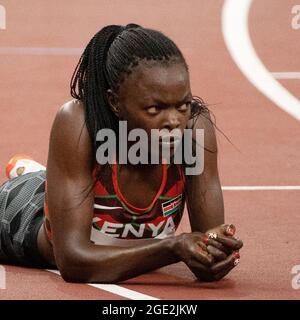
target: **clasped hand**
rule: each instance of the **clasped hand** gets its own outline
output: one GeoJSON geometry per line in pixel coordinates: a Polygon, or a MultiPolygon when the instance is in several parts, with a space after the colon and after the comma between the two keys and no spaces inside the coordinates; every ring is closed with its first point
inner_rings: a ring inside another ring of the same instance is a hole
{"type": "Polygon", "coordinates": [[[183,242],[186,252],[182,260],[186,263],[189,268],[199,280],[206,281],[216,281],[221,279],[230,272],[233,268],[237,266],[240,260],[239,250],[242,248],[243,244],[241,240],[234,237],[236,229],[234,225],[223,224],[208,231],[204,233],[198,232],[193,232],[189,234],[183,234],[184,240],[183,242]]]}

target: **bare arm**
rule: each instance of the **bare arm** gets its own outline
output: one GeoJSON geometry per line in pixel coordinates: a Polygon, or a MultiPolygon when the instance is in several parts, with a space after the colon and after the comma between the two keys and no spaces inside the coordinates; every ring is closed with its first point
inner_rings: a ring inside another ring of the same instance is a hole
{"type": "Polygon", "coordinates": [[[203,116],[199,116],[195,124],[194,129],[204,129],[204,145],[206,150],[204,152],[204,171],[199,175],[193,175],[187,176],[187,184],[186,188],[187,192],[187,205],[191,227],[192,232],[196,231],[205,232],[210,229],[220,225],[224,223],[224,208],[222,192],[219,178],[217,162],[217,146],[215,132],[213,125],[211,122],[209,114],[206,112],[203,116]]]}
{"type": "Polygon", "coordinates": [[[53,237],[53,246],[56,263],[64,279],[73,282],[93,282],[112,283],[122,281],[166,265],[180,261],[174,249],[176,242],[176,237],[169,239],[160,240],[156,243],[129,248],[95,245],[90,240],[93,213],[94,197],[94,191],[87,195],[86,189],[92,184],[92,178],[93,158],[90,139],[84,123],[84,115],[82,105],[78,102],[73,101],[64,105],[56,116],[51,133],[47,171],[48,200],[49,214],[53,237]],[[82,133],[79,141],[81,129],[82,133]]]}

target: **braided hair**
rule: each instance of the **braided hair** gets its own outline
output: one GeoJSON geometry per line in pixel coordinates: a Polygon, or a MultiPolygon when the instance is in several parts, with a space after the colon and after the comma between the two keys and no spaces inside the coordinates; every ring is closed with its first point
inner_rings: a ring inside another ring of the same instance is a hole
{"type": "MultiPolygon", "coordinates": [[[[83,102],[85,114],[85,121],[93,146],[94,153],[96,152],[97,146],[96,137],[97,133],[100,129],[107,128],[112,129],[118,138],[118,119],[109,106],[107,99],[107,90],[110,89],[117,93],[120,86],[126,77],[141,60],[148,60],[157,61],[162,64],[174,63],[180,62],[188,69],[186,62],[181,52],[174,42],[160,32],[155,30],[144,28],[136,24],[129,24],[125,26],[115,25],[108,25],[95,34],[86,47],[76,67],[71,80],[71,96],[83,102]]],[[[198,96],[193,101],[191,107],[192,119],[206,109],[205,104],[198,96]]]]}

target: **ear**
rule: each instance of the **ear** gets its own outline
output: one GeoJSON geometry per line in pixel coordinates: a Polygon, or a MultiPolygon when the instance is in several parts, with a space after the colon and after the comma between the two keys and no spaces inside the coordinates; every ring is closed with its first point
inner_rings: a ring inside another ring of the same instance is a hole
{"type": "Polygon", "coordinates": [[[118,117],[119,117],[120,110],[119,105],[119,100],[117,95],[110,89],[108,89],[106,95],[107,93],[107,100],[110,107],[114,114],[118,117]]]}

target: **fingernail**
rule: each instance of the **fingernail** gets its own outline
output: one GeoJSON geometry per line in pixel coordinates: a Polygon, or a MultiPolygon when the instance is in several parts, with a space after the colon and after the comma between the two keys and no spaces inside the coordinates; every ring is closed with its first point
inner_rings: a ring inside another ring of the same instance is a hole
{"type": "Polygon", "coordinates": [[[230,235],[234,235],[236,230],[235,226],[232,224],[231,224],[227,227],[226,232],[226,233],[230,235]]]}
{"type": "Polygon", "coordinates": [[[216,239],[217,238],[217,234],[215,233],[208,233],[208,238],[212,239],[216,239]]]}
{"type": "Polygon", "coordinates": [[[235,259],[234,262],[234,266],[238,265],[240,261],[240,259],[235,259]]]}
{"type": "Polygon", "coordinates": [[[240,259],[240,255],[239,252],[235,251],[233,254],[233,257],[236,259],[240,259]]]}
{"type": "Polygon", "coordinates": [[[207,236],[203,236],[201,239],[203,243],[205,243],[207,246],[209,239],[207,236]]]}

